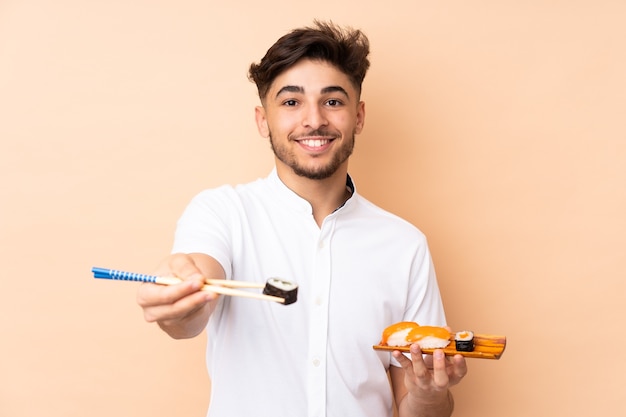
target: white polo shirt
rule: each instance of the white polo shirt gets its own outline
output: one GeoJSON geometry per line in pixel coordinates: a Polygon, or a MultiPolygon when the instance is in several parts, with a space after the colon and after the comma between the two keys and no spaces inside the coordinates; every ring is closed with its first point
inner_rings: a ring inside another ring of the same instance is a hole
{"type": "Polygon", "coordinates": [[[178,223],[173,252],[209,254],[221,263],[228,279],[263,282],[270,277],[280,277],[299,284],[298,302],[286,305],[246,298],[222,296],[208,323],[207,367],[213,383],[208,417],[375,417],[392,416],[392,397],[386,372],[393,359],[390,354],[371,349],[380,339],[384,328],[396,322],[408,320],[424,325],[445,325],[444,313],[426,239],[419,230],[407,222],[379,208],[359,195],[348,177],[354,193],[344,205],[326,218],[320,229],[314,220],[311,205],[284,185],[273,170],[269,177],[236,187],[226,186],[202,192],[192,200],[178,223]]]}

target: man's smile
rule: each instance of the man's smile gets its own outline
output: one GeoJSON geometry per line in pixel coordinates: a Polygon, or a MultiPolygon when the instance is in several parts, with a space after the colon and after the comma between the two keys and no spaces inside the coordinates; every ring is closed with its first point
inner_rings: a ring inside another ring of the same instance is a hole
{"type": "Polygon", "coordinates": [[[320,149],[325,147],[332,142],[333,139],[317,139],[309,138],[311,139],[306,138],[308,139],[297,139],[296,142],[297,142],[304,147],[310,149],[320,149]]]}

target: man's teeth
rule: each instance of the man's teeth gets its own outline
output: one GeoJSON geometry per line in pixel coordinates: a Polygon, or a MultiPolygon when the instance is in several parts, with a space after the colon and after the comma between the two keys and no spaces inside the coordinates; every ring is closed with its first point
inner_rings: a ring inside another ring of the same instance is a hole
{"type": "Polygon", "coordinates": [[[330,140],[326,139],[304,139],[306,140],[301,140],[301,143],[309,147],[320,147],[330,142],[330,140]]]}

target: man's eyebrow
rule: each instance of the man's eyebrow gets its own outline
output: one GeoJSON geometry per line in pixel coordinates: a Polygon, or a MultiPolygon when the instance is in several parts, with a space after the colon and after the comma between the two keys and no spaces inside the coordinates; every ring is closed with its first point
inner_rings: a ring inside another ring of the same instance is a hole
{"type": "MultiPolygon", "coordinates": [[[[286,85],[281,88],[276,94],[276,98],[277,97],[284,93],[297,93],[304,94],[305,91],[303,87],[299,86],[291,85],[286,85]]],[[[335,92],[339,92],[347,97],[349,97],[348,93],[343,87],[339,86],[329,86],[325,87],[321,90],[321,94],[326,94],[335,92]]]]}
{"type": "Polygon", "coordinates": [[[349,98],[349,96],[347,92],[343,87],[339,86],[330,86],[322,89],[321,92],[322,94],[326,94],[336,92],[342,93],[344,95],[349,98]]]}
{"type": "Polygon", "coordinates": [[[299,86],[291,85],[285,85],[287,86],[283,86],[276,94],[276,98],[282,94],[287,92],[294,93],[304,93],[304,88],[299,86]]]}

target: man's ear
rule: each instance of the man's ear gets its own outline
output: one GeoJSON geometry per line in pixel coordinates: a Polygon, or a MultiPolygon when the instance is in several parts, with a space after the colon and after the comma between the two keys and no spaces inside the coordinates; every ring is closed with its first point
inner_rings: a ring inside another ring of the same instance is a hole
{"type": "Polygon", "coordinates": [[[261,136],[265,138],[269,137],[269,129],[267,121],[266,113],[264,107],[258,105],[255,109],[255,118],[258,130],[261,136]]]}
{"type": "Polygon", "coordinates": [[[360,134],[363,129],[365,120],[365,103],[362,101],[358,103],[357,112],[357,119],[355,129],[355,134],[360,134]]]}

